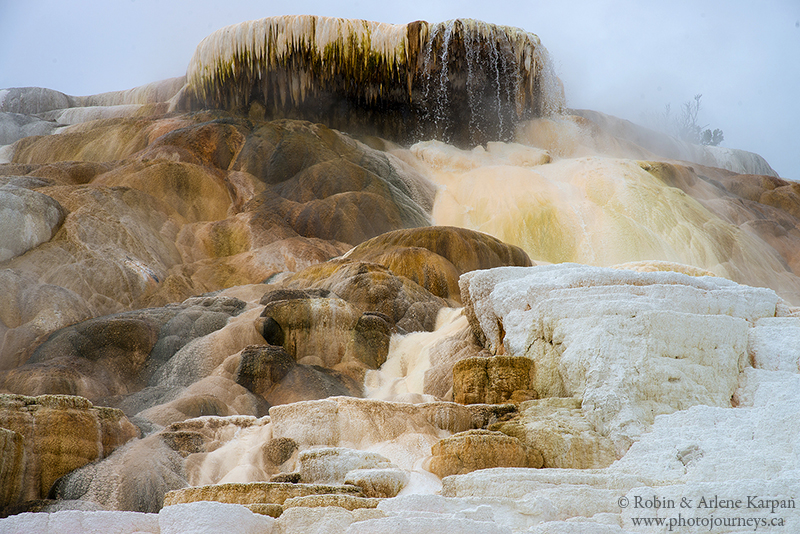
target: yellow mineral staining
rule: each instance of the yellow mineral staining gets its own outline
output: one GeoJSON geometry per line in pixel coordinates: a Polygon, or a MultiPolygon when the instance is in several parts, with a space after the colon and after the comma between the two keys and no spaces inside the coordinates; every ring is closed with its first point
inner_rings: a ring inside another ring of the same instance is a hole
{"type": "MultiPolygon", "coordinates": [[[[689,180],[684,176],[668,177],[667,170],[677,173],[682,168],[599,156],[556,160],[550,163],[522,167],[509,164],[508,160],[496,159],[487,165],[486,155],[475,151],[463,151],[441,144],[421,143],[410,148],[420,166],[440,187],[431,216],[435,224],[459,226],[484,232],[525,250],[535,262],[555,263],[574,262],[605,266],[634,262],[649,261],[648,269],[664,269],[667,262],[693,266],[699,274],[712,273],[741,283],[785,289],[792,286],[778,256],[760,239],[712,212],[694,198],[666,183],[689,180]]],[[[515,145],[508,143],[507,151],[515,151],[515,145]]]]}
{"type": "Polygon", "coordinates": [[[205,38],[198,47],[187,71],[187,79],[191,93],[200,101],[215,101],[220,98],[223,84],[240,85],[247,90],[246,94],[235,95],[233,104],[243,105],[249,103],[250,85],[261,82],[263,92],[274,91],[276,104],[284,105],[302,103],[314,88],[321,88],[345,81],[356,84],[366,82],[368,77],[382,79],[385,83],[369,85],[366,98],[375,98],[377,92],[388,90],[388,82],[397,82],[401,71],[409,61],[406,52],[406,26],[336,18],[305,16],[286,16],[250,21],[224,28],[205,38]]]}
{"type": "Polygon", "coordinates": [[[458,19],[436,24],[419,21],[404,25],[314,16],[282,16],[246,22],[221,29],[201,41],[187,69],[187,84],[173,102],[177,108],[194,109],[209,107],[253,111],[257,116],[288,117],[327,121],[340,128],[340,121],[385,123],[381,133],[392,132],[402,137],[430,135],[430,123],[436,123],[433,136],[449,139],[462,136],[473,144],[510,136],[516,120],[558,112],[564,107],[563,90],[537,36],[517,28],[493,25],[469,19],[458,19]],[[354,120],[350,114],[366,115],[354,120]],[[467,129],[469,136],[458,132],[467,129]]]}

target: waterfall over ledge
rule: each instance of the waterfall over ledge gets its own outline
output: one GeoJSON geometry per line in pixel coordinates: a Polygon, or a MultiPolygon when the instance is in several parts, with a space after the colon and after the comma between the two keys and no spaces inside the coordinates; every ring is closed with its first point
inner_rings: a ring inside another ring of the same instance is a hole
{"type": "Polygon", "coordinates": [[[174,105],[180,110],[218,108],[247,112],[260,118],[297,118],[320,122],[334,128],[385,137],[402,143],[433,138],[463,146],[472,146],[495,140],[510,140],[518,121],[552,114],[564,108],[563,89],[548,60],[548,53],[536,35],[518,29],[463,18],[435,24],[422,21],[396,25],[359,20],[309,16],[284,16],[246,22],[221,29],[207,37],[199,45],[187,69],[187,83],[174,105]]]}

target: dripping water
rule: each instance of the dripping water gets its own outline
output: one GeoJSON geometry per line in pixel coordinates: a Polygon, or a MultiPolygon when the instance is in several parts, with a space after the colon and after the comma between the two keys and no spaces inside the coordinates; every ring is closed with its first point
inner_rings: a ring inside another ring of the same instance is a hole
{"type": "Polygon", "coordinates": [[[478,63],[477,52],[478,48],[476,32],[465,32],[464,41],[466,49],[467,69],[467,78],[466,82],[469,111],[469,120],[470,142],[474,145],[478,144],[477,138],[476,134],[484,134],[477,119],[477,113],[480,108],[480,101],[477,97],[477,87],[475,70],[478,63]]]}
{"type": "Polygon", "coordinates": [[[431,91],[433,84],[431,83],[432,73],[435,69],[434,52],[434,45],[439,35],[442,26],[438,24],[433,26],[433,29],[428,38],[424,51],[422,66],[423,87],[422,96],[422,110],[421,108],[422,121],[417,124],[416,135],[417,139],[422,139],[426,137],[426,133],[424,130],[424,125],[435,121],[436,113],[436,106],[431,104],[431,91]]]}
{"type": "Polygon", "coordinates": [[[453,35],[453,30],[454,22],[450,20],[445,28],[443,39],[442,50],[440,58],[441,62],[441,67],[439,71],[439,83],[434,110],[434,119],[437,129],[441,129],[443,141],[450,142],[450,136],[448,133],[448,119],[447,115],[448,107],[448,98],[449,78],[448,74],[449,50],[453,35]]]}
{"type": "Polygon", "coordinates": [[[461,122],[458,117],[463,117],[467,131],[460,137],[474,146],[493,140],[509,141],[512,136],[515,122],[525,114],[525,109],[520,109],[517,100],[523,78],[519,70],[523,68],[514,56],[515,45],[505,31],[482,22],[456,20],[433,25],[423,51],[421,65],[421,107],[419,111],[421,122],[416,128],[418,140],[432,137],[450,143],[460,134],[455,130],[461,122]],[[458,69],[465,75],[463,96],[458,94],[457,83],[458,73],[451,73],[458,58],[462,58],[458,69]],[[466,109],[455,109],[461,105],[466,109]]]}
{"type": "MultiPolygon", "coordinates": [[[[492,38],[489,48],[489,63],[491,70],[494,75],[493,83],[495,90],[495,97],[494,102],[496,107],[496,111],[495,109],[498,122],[498,128],[500,132],[503,132],[503,118],[501,96],[501,75],[499,65],[499,52],[496,47],[496,44],[492,38]]],[[[495,36],[490,33],[491,38],[495,36]]]]}
{"type": "Polygon", "coordinates": [[[374,93],[381,90],[367,84],[359,88],[348,82],[361,71],[343,58],[326,58],[326,46],[347,51],[359,41],[361,33],[323,18],[318,19],[338,31],[322,32],[318,39],[313,39],[316,17],[276,18],[257,21],[245,31],[219,33],[202,42],[189,67],[191,84],[198,86],[187,93],[187,108],[219,107],[236,108],[248,107],[254,99],[262,103],[270,117],[296,116],[323,122],[338,129],[363,128],[377,134],[412,142],[433,138],[461,146],[511,140],[518,120],[560,111],[564,93],[547,60],[547,53],[534,35],[515,29],[462,18],[436,24],[420,22],[408,28],[396,28],[370,27],[368,34],[381,37],[376,41],[382,45],[368,44],[370,57],[387,58],[396,70],[375,73],[380,87],[390,87],[384,96],[374,93]],[[401,72],[409,89],[397,86],[401,72]],[[396,55],[400,49],[407,51],[403,58],[396,55]]]}

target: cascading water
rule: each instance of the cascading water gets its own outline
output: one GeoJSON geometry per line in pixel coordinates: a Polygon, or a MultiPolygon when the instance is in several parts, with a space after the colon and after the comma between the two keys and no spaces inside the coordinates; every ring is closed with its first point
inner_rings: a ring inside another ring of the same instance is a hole
{"type": "Polygon", "coordinates": [[[222,108],[248,112],[254,104],[270,118],[302,118],[347,131],[379,136],[405,143],[436,138],[459,146],[473,146],[491,141],[511,140],[517,121],[559,112],[563,107],[563,91],[547,60],[547,53],[535,35],[516,29],[461,18],[433,25],[422,21],[401,26],[321,17],[275,17],[221,30],[201,42],[187,72],[187,85],[175,104],[176,109],[222,108]]]}
{"type": "MultiPolygon", "coordinates": [[[[448,72],[448,51],[452,38],[453,24],[451,23],[446,25],[443,37],[443,44],[440,56],[441,58],[441,67],[438,77],[438,89],[436,92],[436,97],[433,110],[434,114],[434,119],[437,124],[441,121],[445,119],[445,115],[448,105],[448,87],[449,83],[448,72]]],[[[445,133],[445,141],[448,141],[445,133]]]]}
{"type": "MultiPolygon", "coordinates": [[[[492,43],[487,47],[488,57],[481,58],[480,41],[477,37],[477,32],[470,32],[465,34],[465,41],[467,65],[467,83],[466,88],[468,96],[470,119],[470,136],[473,144],[478,144],[478,139],[485,137],[489,132],[484,131],[480,119],[481,115],[496,116],[498,132],[504,132],[507,127],[503,112],[504,105],[501,90],[503,78],[506,82],[506,103],[513,103],[513,96],[518,89],[518,74],[508,67],[498,49],[499,45],[497,39],[502,39],[506,36],[497,35],[489,25],[479,21],[475,21],[475,25],[480,28],[480,32],[494,37],[488,41],[492,43]],[[483,98],[480,94],[485,85],[491,90],[486,92],[492,94],[493,98],[483,98]],[[490,78],[488,85],[481,83],[481,77],[486,77],[490,78]]],[[[500,140],[508,140],[509,135],[501,135],[500,140]]]]}
{"type": "MultiPolygon", "coordinates": [[[[432,26],[421,59],[420,71],[421,95],[418,107],[423,120],[417,126],[416,139],[432,138],[463,146],[475,146],[493,140],[507,141],[512,139],[516,122],[538,114],[531,106],[531,101],[521,94],[522,70],[529,68],[520,62],[521,57],[513,40],[514,29],[495,26],[472,20],[452,20],[432,26]]],[[[540,59],[531,63],[535,70],[546,63],[540,59]]],[[[560,109],[558,105],[549,107],[560,109]]]]}

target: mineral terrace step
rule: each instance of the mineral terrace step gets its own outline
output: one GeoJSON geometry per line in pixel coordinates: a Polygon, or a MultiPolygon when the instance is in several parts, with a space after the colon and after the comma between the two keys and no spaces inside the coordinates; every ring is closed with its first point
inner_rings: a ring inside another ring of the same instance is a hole
{"type": "Polygon", "coordinates": [[[164,506],[201,501],[212,501],[245,505],[263,503],[283,504],[289,498],[313,495],[340,494],[363,497],[363,493],[359,487],[348,485],[332,485],[302,484],[267,482],[252,482],[250,483],[230,483],[191,487],[170,491],[164,496],[164,506]]]}

